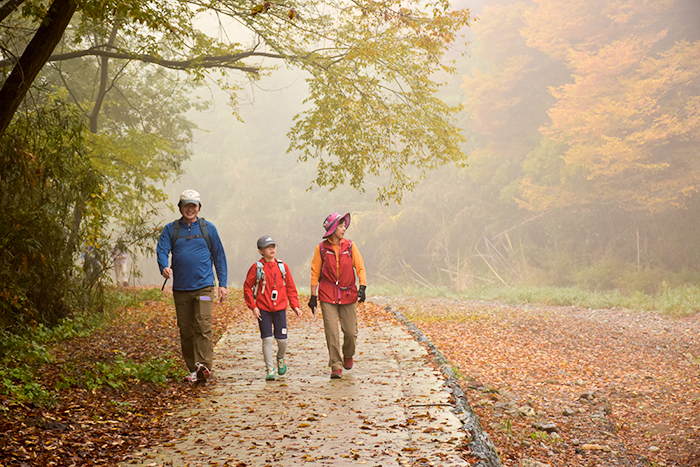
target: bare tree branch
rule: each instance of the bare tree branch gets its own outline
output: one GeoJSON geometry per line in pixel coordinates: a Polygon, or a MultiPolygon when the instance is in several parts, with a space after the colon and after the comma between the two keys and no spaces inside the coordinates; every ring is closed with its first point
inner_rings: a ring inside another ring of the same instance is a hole
{"type": "MultiPolygon", "coordinates": [[[[215,56],[204,56],[186,60],[167,60],[152,55],[142,54],[136,54],[124,52],[105,50],[99,47],[93,47],[93,48],[61,54],[56,54],[49,57],[48,62],[62,61],[89,56],[140,61],[147,63],[152,63],[163,67],[182,71],[194,68],[227,68],[255,74],[259,73],[259,68],[255,67],[242,66],[236,65],[236,62],[251,57],[264,57],[278,59],[284,59],[282,55],[270,53],[253,51],[227,55],[215,56]]],[[[0,68],[13,64],[16,60],[10,59],[0,60],[0,68]]]]}

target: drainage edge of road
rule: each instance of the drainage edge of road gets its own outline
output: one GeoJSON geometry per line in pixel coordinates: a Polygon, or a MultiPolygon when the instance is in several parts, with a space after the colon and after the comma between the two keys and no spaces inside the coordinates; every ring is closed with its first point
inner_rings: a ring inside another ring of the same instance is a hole
{"type": "Polygon", "coordinates": [[[392,309],[390,305],[386,305],[385,310],[391,312],[396,318],[413,336],[415,340],[426,345],[445,378],[445,383],[455,400],[457,410],[462,415],[458,417],[462,423],[461,429],[467,432],[470,440],[466,443],[470,450],[470,454],[480,460],[474,465],[478,467],[503,467],[496,448],[489,436],[483,429],[477,415],[471,406],[455,375],[450,363],[422,332],[418,327],[399,312],[392,309]]]}

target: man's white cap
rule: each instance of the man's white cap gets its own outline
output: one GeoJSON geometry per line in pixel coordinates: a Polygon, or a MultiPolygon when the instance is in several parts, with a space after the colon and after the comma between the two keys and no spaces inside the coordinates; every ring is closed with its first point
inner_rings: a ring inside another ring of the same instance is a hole
{"type": "Polygon", "coordinates": [[[200,194],[194,190],[189,189],[182,192],[180,196],[180,204],[183,206],[189,204],[194,204],[201,205],[200,198],[200,194]]]}

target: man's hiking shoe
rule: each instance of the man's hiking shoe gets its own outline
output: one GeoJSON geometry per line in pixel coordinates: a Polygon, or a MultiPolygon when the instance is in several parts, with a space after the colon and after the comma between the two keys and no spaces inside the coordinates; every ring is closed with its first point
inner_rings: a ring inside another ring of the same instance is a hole
{"type": "Polygon", "coordinates": [[[330,377],[332,379],[341,379],[342,377],[342,370],[338,369],[332,371],[330,377]]]}
{"type": "Polygon", "coordinates": [[[348,358],[344,358],[344,364],[343,362],[344,369],[348,370],[352,369],[353,365],[354,365],[354,361],[352,357],[348,358]]]}
{"type": "Polygon", "coordinates": [[[283,375],[287,372],[287,368],[285,358],[278,358],[277,361],[277,370],[279,375],[283,375]]]}
{"type": "Polygon", "coordinates": [[[196,367],[197,367],[196,374],[198,380],[205,380],[209,378],[210,378],[211,374],[209,369],[208,369],[206,365],[197,362],[196,367]]]}
{"type": "Polygon", "coordinates": [[[184,381],[187,382],[193,383],[197,382],[197,371],[190,373],[186,376],[184,377],[184,381]]]}
{"type": "Polygon", "coordinates": [[[267,372],[266,377],[266,381],[275,381],[276,376],[276,372],[275,369],[268,369],[267,372]]]}

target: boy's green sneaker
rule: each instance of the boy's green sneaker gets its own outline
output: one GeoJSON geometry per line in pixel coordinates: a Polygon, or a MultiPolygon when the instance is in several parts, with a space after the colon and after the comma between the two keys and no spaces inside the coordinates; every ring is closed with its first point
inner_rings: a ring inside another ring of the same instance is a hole
{"type": "Polygon", "coordinates": [[[266,377],[266,381],[275,381],[275,374],[276,374],[274,369],[268,369],[267,372],[266,377]]]}
{"type": "Polygon", "coordinates": [[[279,358],[277,359],[278,373],[279,375],[283,375],[287,372],[287,368],[284,356],[283,358],[279,358]]]}

